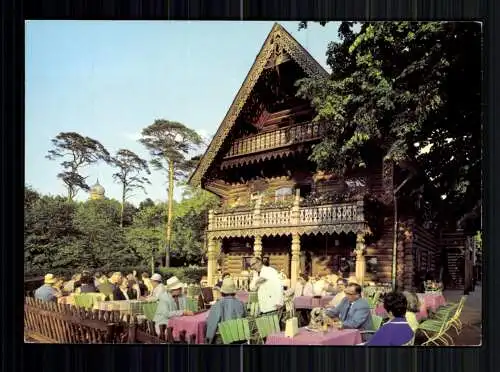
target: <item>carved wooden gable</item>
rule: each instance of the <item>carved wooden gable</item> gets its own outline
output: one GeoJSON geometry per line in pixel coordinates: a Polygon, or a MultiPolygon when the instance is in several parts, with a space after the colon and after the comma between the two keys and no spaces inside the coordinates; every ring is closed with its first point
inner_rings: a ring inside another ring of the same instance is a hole
{"type": "Polygon", "coordinates": [[[250,71],[242,85],[237,95],[199,164],[189,181],[192,186],[197,186],[202,183],[202,179],[214,161],[222,146],[225,142],[247,101],[251,96],[253,90],[263,71],[270,67],[275,67],[285,62],[287,58],[291,59],[297,63],[308,77],[326,78],[330,75],[319,64],[282,26],[275,24],[263,45],[250,71]]]}

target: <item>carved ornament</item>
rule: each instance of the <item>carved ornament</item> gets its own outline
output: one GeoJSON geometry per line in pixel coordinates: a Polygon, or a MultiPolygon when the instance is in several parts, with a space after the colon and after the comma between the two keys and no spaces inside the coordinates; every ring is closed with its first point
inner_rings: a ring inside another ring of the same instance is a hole
{"type": "Polygon", "coordinates": [[[300,66],[307,76],[314,78],[327,78],[329,74],[281,25],[275,24],[272,29],[256,59],[251,69],[213,139],[194,173],[191,177],[189,181],[192,186],[200,186],[202,178],[210,167],[232,128],[251,93],[271,55],[276,47],[274,43],[279,43],[287,54],[300,66]]]}

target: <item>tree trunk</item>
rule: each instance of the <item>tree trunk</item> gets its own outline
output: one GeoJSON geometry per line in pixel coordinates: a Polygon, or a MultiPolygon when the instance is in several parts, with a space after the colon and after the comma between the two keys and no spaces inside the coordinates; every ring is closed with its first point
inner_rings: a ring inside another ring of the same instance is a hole
{"type": "Polygon", "coordinates": [[[174,166],[173,161],[169,160],[169,173],[168,196],[168,210],[167,217],[166,236],[166,240],[165,263],[165,267],[169,267],[170,263],[170,256],[171,238],[173,207],[173,202],[174,180],[174,166]]]}
{"type": "Polygon", "coordinates": [[[120,227],[123,228],[124,211],[125,195],[126,186],[124,182],[123,184],[122,193],[122,199],[120,215],[120,227]]]}
{"type": "Polygon", "coordinates": [[[68,188],[68,200],[70,203],[73,199],[73,191],[71,187],[69,185],[68,188]]]}

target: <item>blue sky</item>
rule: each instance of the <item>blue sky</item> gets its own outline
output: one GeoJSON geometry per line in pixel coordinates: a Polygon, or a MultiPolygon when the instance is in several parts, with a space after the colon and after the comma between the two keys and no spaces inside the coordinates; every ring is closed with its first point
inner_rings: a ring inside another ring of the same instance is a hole
{"type": "MultiPolygon", "coordinates": [[[[72,131],[99,140],[112,154],[122,147],[128,149],[149,160],[148,154],[137,140],[142,129],[160,118],[182,122],[207,138],[215,133],[274,22],[231,22],[169,21],[161,22],[89,21],[28,21],[26,25],[25,61],[26,79],[26,103],[25,110],[26,126],[25,183],[45,194],[65,194],[63,183],[56,177],[60,170],[59,161],[51,161],[44,158],[51,146],[51,140],[60,132],[72,131]]],[[[298,31],[298,21],[280,23],[326,68],[326,49],[329,42],[337,39],[338,23],[330,23],[325,27],[312,23],[306,30],[298,31]]],[[[83,173],[92,185],[97,177],[106,190],[106,197],[120,199],[120,186],[112,181],[112,168],[104,164],[86,168],[83,173]]],[[[138,192],[129,200],[135,204],[148,197],[154,200],[166,200],[166,179],[162,173],[153,172],[146,194],[138,192]]],[[[84,200],[89,196],[80,190],[77,199],[84,200]]]]}

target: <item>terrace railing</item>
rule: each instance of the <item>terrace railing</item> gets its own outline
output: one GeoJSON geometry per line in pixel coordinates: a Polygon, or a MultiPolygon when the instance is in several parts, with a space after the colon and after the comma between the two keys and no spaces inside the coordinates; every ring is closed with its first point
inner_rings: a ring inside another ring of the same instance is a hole
{"type": "Polygon", "coordinates": [[[236,156],[244,155],[267,150],[318,139],[324,134],[324,127],[317,123],[309,122],[295,125],[280,129],[257,134],[241,139],[235,140],[232,145],[225,158],[230,158],[236,156]]]}
{"type": "Polygon", "coordinates": [[[356,202],[333,204],[328,204],[316,206],[301,206],[296,203],[292,206],[279,208],[267,208],[256,205],[254,209],[250,209],[246,211],[209,211],[209,218],[208,231],[240,229],[264,227],[299,226],[312,226],[347,223],[363,222],[365,219],[363,211],[363,201],[356,201],[356,202]]]}

